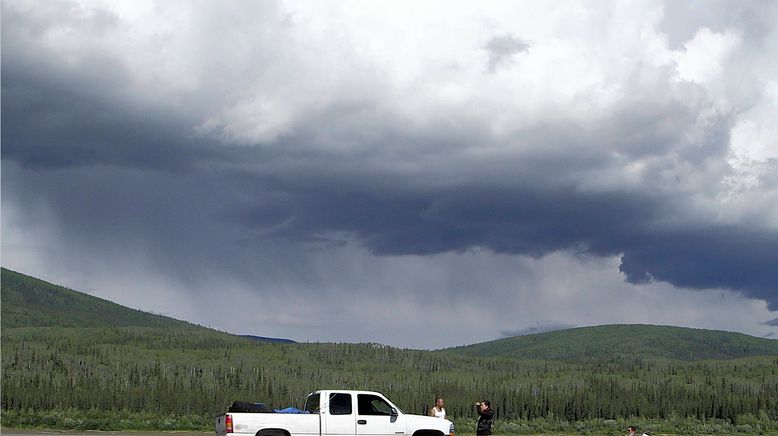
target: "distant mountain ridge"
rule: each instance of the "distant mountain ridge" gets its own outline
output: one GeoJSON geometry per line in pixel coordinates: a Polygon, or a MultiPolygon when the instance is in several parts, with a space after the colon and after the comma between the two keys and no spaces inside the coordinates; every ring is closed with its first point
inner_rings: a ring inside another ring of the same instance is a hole
{"type": "MultiPolygon", "coordinates": [[[[687,361],[710,359],[726,359],[762,355],[778,355],[778,340],[758,338],[738,333],[664,326],[642,325],[612,325],[578,328],[506,338],[493,341],[441,350],[437,353],[470,357],[491,357],[521,359],[566,361],[588,361],[618,359],[673,359],[687,361]]],[[[49,283],[2,267],[2,328],[27,327],[156,327],[213,330],[166,316],[152,314],[130,308],[96,297],[49,283]]],[[[256,341],[291,344],[296,342],[286,339],[247,335],[236,336],[256,341]]]]}
{"type": "Polygon", "coordinates": [[[278,343],[291,344],[297,343],[296,341],[288,339],[259,336],[249,335],[238,335],[242,337],[262,342],[278,343]]]}
{"type": "Polygon", "coordinates": [[[668,326],[629,324],[574,328],[542,333],[500,339],[488,342],[446,349],[445,352],[472,357],[495,357],[566,361],[616,359],[673,359],[687,361],[717,359],[729,359],[759,355],[778,355],[778,340],[759,338],[739,333],[668,326]]]}

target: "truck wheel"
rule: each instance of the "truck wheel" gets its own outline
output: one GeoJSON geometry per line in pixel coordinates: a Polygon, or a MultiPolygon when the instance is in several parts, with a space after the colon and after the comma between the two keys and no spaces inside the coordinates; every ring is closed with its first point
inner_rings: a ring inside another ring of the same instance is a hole
{"type": "Polygon", "coordinates": [[[256,436],[290,436],[290,435],[286,430],[280,429],[265,429],[259,431],[256,436]]]}
{"type": "Polygon", "coordinates": [[[444,436],[442,435],[444,434],[439,431],[433,430],[420,430],[413,433],[413,436],[444,436]]]}

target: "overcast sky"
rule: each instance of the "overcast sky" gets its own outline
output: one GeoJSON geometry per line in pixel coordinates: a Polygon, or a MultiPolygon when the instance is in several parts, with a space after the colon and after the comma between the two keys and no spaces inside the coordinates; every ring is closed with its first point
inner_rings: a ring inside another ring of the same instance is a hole
{"type": "Polygon", "coordinates": [[[307,341],[376,342],[402,347],[439,348],[564,327],[624,323],[648,323],[737,331],[759,336],[778,336],[778,56],[778,1],[407,2],[139,1],[2,1],[2,266],[127,305],[232,332],[307,341]]]}

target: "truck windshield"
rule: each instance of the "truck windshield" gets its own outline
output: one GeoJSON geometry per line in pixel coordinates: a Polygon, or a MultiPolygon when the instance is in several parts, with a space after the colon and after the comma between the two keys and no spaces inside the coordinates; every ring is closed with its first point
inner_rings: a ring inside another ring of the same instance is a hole
{"type": "Polygon", "coordinates": [[[320,406],[320,393],[313,393],[308,396],[305,403],[304,410],[310,413],[318,413],[320,406]]]}

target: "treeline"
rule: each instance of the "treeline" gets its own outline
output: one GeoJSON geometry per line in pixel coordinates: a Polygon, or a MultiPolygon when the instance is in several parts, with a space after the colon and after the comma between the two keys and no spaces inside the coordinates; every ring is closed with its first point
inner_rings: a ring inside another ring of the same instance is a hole
{"type": "Polygon", "coordinates": [[[614,420],[623,418],[717,420],[734,424],[747,419],[778,420],[778,357],[753,357],[734,360],[689,362],[619,358],[596,362],[574,363],[455,356],[450,353],[399,349],[371,344],[268,344],[196,328],[113,327],[109,328],[24,327],[2,329],[2,407],[5,417],[21,411],[98,410],[115,413],[199,416],[204,428],[210,428],[212,417],[236,400],[263,401],[277,408],[302,405],[306,394],[316,388],[346,388],[382,391],[407,412],[424,413],[437,394],[445,397],[450,414],[455,418],[472,417],[472,403],[481,399],[490,399],[499,421],[548,419],[569,421],[614,420]]]}

